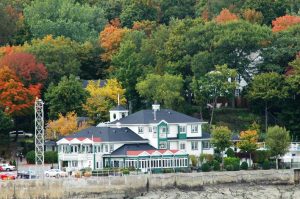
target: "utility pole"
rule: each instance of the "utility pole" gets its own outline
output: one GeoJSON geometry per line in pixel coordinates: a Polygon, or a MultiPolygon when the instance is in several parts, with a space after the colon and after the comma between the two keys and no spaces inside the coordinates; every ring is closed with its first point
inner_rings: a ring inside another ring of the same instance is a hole
{"type": "Polygon", "coordinates": [[[43,106],[44,104],[42,100],[37,98],[36,97],[35,106],[35,161],[36,167],[41,166],[42,166],[42,172],[40,173],[43,177],[44,175],[43,171],[44,167],[44,113],[43,106]]]}

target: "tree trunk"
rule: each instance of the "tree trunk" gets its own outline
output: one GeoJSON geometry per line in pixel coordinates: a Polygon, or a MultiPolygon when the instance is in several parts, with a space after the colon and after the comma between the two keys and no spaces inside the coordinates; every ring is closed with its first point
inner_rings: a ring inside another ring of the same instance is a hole
{"type": "Polygon", "coordinates": [[[265,131],[267,134],[268,124],[268,111],[267,108],[268,110],[267,102],[265,102],[265,131]]]}
{"type": "Polygon", "coordinates": [[[249,154],[250,158],[249,165],[250,168],[252,166],[251,161],[252,163],[251,155],[251,151],[249,154]]]}
{"type": "Polygon", "coordinates": [[[199,115],[200,113],[200,119],[203,120],[203,119],[202,106],[200,104],[200,110],[199,115]]]}
{"type": "Polygon", "coordinates": [[[278,156],[276,156],[276,168],[278,171],[278,156]]]}
{"type": "Polygon", "coordinates": [[[213,119],[215,106],[216,104],[217,99],[215,97],[213,104],[211,115],[209,127],[211,127],[213,119]]]}

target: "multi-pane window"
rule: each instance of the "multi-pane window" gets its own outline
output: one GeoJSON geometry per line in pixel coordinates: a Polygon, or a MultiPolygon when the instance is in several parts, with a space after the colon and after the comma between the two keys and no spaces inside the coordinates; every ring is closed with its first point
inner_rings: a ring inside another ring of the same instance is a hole
{"type": "Polygon", "coordinates": [[[185,150],[185,143],[180,143],[180,150],[185,150]]]}
{"type": "Polygon", "coordinates": [[[151,132],[152,132],[152,127],[148,127],[148,131],[151,132]]]}
{"type": "Polygon", "coordinates": [[[191,128],[191,132],[194,133],[198,133],[198,125],[192,125],[191,128]]]}
{"type": "Polygon", "coordinates": [[[167,142],[160,142],[159,145],[159,149],[167,149],[167,142]]]}
{"type": "Polygon", "coordinates": [[[211,148],[210,143],[210,141],[204,141],[202,142],[203,148],[204,149],[210,149],[211,148]]]}
{"type": "Polygon", "coordinates": [[[110,152],[114,151],[114,145],[112,143],[110,146],[110,152]]]}
{"type": "Polygon", "coordinates": [[[143,133],[144,131],[144,127],[138,127],[138,133],[143,133]]]}
{"type": "Polygon", "coordinates": [[[160,128],[162,133],[166,133],[167,132],[167,128],[164,126],[160,128]]]}
{"type": "Polygon", "coordinates": [[[192,141],[191,144],[191,150],[198,150],[198,141],[192,141]]]}
{"type": "Polygon", "coordinates": [[[186,133],[186,126],[179,126],[179,133],[186,133]]]}

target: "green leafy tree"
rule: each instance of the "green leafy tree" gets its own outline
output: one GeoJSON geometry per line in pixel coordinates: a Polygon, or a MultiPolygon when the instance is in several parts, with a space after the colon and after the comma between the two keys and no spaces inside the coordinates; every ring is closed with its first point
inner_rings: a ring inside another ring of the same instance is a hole
{"type": "Polygon", "coordinates": [[[24,50],[35,55],[38,61],[44,63],[47,69],[48,73],[48,79],[53,82],[57,82],[62,78],[60,77],[71,75],[69,74],[78,75],[80,71],[81,62],[80,64],[79,56],[77,51],[80,46],[77,42],[72,41],[68,38],[62,37],[54,38],[51,36],[47,36],[42,39],[36,39],[32,40],[30,44],[26,43],[24,46],[24,50]]]}
{"type": "Polygon", "coordinates": [[[86,99],[88,95],[88,93],[82,86],[82,85],[81,81],[76,78],[76,77],[72,75],[68,77],[70,78],[65,77],[64,76],[58,84],[59,85],[50,84],[50,85],[45,94],[45,99],[47,104],[49,108],[49,117],[52,119],[56,119],[60,113],[64,115],[69,112],[74,111],[79,115],[83,113],[82,109],[82,105],[86,102],[86,99]]]}
{"type": "Polygon", "coordinates": [[[264,103],[265,109],[265,126],[267,132],[268,122],[268,109],[273,101],[283,99],[288,97],[287,89],[284,82],[283,76],[279,75],[280,74],[273,72],[269,72],[271,73],[262,73],[255,76],[254,76],[253,80],[250,85],[247,95],[250,100],[259,100],[264,103]]]}
{"type": "Polygon", "coordinates": [[[211,111],[210,126],[211,126],[213,120],[214,112],[218,97],[224,96],[225,97],[232,97],[234,93],[234,91],[237,85],[235,81],[231,81],[229,81],[229,77],[232,80],[237,76],[237,74],[236,70],[228,68],[226,64],[221,66],[217,65],[215,70],[208,73],[204,76],[203,77],[198,79],[194,79],[192,85],[196,100],[203,102],[204,100],[207,101],[212,101],[211,111]]]}
{"type": "Polygon", "coordinates": [[[125,26],[129,28],[131,28],[133,24],[133,22],[138,21],[146,20],[155,21],[157,20],[157,10],[152,3],[153,2],[145,1],[132,1],[132,3],[131,4],[124,7],[122,12],[120,16],[120,20],[121,20],[123,26],[125,26]]]}
{"type": "Polygon", "coordinates": [[[104,12],[101,7],[97,7],[86,4],[81,5],[73,0],[36,0],[29,5],[25,7],[24,12],[26,22],[27,22],[34,37],[42,38],[47,35],[51,34],[55,37],[59,36],[63,36],[68,37],[76,41],[84,41],[92,39],[97,39],[98,33],[103,29],[106,22],[104,16],[104,12]]]}
{"type": "Polygon", "coordinates": [[[142,43],[143,38],[145,38],[145,33],[137,31],[133,31],[126,34],[126,35],[121,43],[119,50],[112,58],[112,72],[111,76],[118,79],[121,82],[122,86],[126,91],[125,95],[128,102],[132,104],[133,110],[136,110],[140,105],[140,98],[137,92],[135,87],[139,78],[144,75],[147,68],[142,65],[141,61],[141,57],[139,53],[142,43]]]}
{"type": "Polygon", "coordinates": [[[226,148],[230,147],[232,144],[231,140],[232,138],[232,133],[230,129],[228,127],[224,126],[220,126],[212,129],[212,141],[211,141],[215,148],[221,152],[222,160],[222,166],[224,163],[223,152],[224,152],[226,148]]]}
{"type": "Polygon", "coordinates": [[[266,40],[269,44],[265,46],[265,47],[261,49],[261,55],[264,61],[256,66],[260,72],[275,72],[282,73],[285,71],[285,67],[291,62],[295,59],[295,55],[300,51],[300,25],[295,25],[284,31],[277,32],[272,34],[271,40],[266,40]]]}
{"type": "Polygon", "coordinates": [[[268,129],[266,137],[266,145],[271,152],[276,158],[276,169],[278,169],[278,159],[279,157],[284,155],[288,151],[290,144],[290,136],[289,131],[282,127],[280,127],[276,125],[277,126],[269,127],[268,129]]]}
{"type": "Polygon", "coordinates": [[[177,76],[166,74],[162,75],[151,74],[147,75],[146,79],[139,82],[138,82],[136,86],[137,90],[142,97],[152,100],[152,102],[156,102],[160,103],[166,107],[169,108],[174,108],[178,107],[179,103],[183,101],[183,97],[181,96],[183,85],[183,80],[181,76],[177,76]]]}

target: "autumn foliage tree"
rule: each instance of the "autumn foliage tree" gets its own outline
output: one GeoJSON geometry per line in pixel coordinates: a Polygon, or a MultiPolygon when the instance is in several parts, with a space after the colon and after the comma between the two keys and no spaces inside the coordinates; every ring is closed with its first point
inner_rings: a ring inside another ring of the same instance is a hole
{"type": "Polygon", "coordinates": [[[291,26],[298,24],[300,24],[300,16],[296,16],[286,15],[285,16],[279,17],[272,21],[273,28],[272,29],[273,32],[277,32],[282,31],[287,29],[291,26]]]}
{"type": "Polygon", "coordinates": [[[237,144],[238,148],[242,151],[249,154],[250,158],[250,164],[251,162],[251,153],[255,151],[257,149],[258,135],[257,131],[255,130],[246,130],[248,131],[244,131],[240,132],[240,140],[237,144]]]}
{"type": "Polygon", "coordinates": [[[123,37],[129,30],[125,28],[125,29],[120,27],[120,21],[118,19],[112,20],[111,23],[107,24],[102,32],[100,32],[100,39],[99,39],[101,47],[106,51],[101,55],[102,60],[105,61],[109,61],[111,60],[113,55],[115,54],[119,47],[123,37]]]}
{"type": "Polygon", "coordinates": [[[83,106],[85,111],[87,111],[88,115],[95,123],[103,121],[107,121],[109,119],[108,116],[109,109],[113,108],[112,107],[117,105],[118,101],[118,99],[120,104],[125,104],[126,100],[124,96],[125,91],[122,87],[120,83],[115,79],[109,79],[104,87],[99,87],[100,82],[98,81],[90,81],[86,89],[89,93],[91,97],[88,97],[86,102],[83,106]]]}
{"type": "Polygon", "coordinates": [[[39,97],[40,95],[41,84],[31,85],[27,87],[22,83],[14,72],[6,66],[0,68],[0,106],[2,110],[3,110],[10,115],[14,116],[18,116],[26,114],[27,112],[33,105],[36,97],[39,97]]]}
{"type": "Polygon", "coordinates": [[[60,113],[57,120],[49,120],[46,129],[46,138],[52,140],[57,140],[59,136],[66,136],[79,130],[87,128],[89,126],[87,122],[78,123],[78,120],[77,115],[74,111],[72,112],[68,112],[65,117],[61,114],[60,113]]]}
{"type": "Polygon", "coordinates": [[[252,23],[256,23],[261,24],[263,21],[263,17],[262,13],[253,9],[247,9],[243,11],[242,15],[244,19],[252,23]]]}
{"type": "Polygon", "coordinates": [[[0,60],[0,66],[6,65],[7,66],[12,70],[15,72],[18,77],[25,85],[34,84],[40,83],[46,80],[47,76],[47,72],[45,67],[43,63],[38,63],[34,55],[27,53],[19,52],[21,53],[12,53],[8,54],[1,59],[0,60]]]}
{"type": "Polygon", "coordinates": [[[238,16],[233,13],[232,13],[227,9],[223,9],[217,17],[215,18],[216,22],[221,24],[224,23],[231,21],[235,21],[238,20],[238,16]]]}

